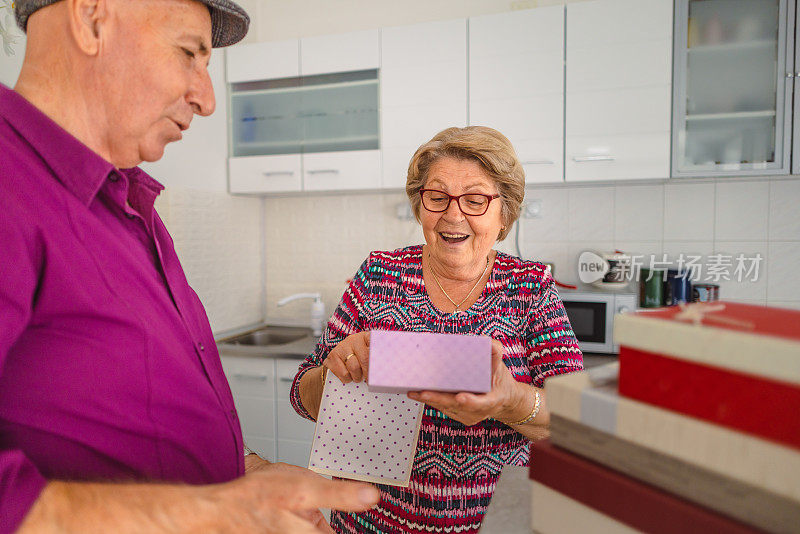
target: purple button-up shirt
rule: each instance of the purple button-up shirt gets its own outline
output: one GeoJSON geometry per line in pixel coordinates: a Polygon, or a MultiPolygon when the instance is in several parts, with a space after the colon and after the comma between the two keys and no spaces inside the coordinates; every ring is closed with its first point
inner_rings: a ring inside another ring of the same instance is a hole
{"type": "Polygon", "coordinates": [[[185,277],[166,228],[154,210],[154,200],[164,187],[139,169],[119,170],[85,146],[15,92],[0,84],[0,533],[16,529],[48,480],[144,480],[177,481],[195,484],[229,481],[244,473],[240,426],[204,309],[185,277]]]}

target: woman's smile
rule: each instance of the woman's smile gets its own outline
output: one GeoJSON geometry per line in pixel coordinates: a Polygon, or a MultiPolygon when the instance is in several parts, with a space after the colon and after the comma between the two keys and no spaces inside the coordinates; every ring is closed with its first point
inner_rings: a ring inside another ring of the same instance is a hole
{"type": "Polygon", "coordinates": [[[470,236],[467,234],[456,232],[438,232],[439,236],[448,244],[458,244],[466,241],[470,236]]]}

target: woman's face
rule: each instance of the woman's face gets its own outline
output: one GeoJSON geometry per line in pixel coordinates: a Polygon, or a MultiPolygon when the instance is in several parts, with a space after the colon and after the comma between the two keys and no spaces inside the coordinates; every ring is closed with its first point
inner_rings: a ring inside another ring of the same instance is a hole
{"type": "MultiPolygon", "coordinates": [[[[463,274],[475,276],[474,270],[482,269],[503,225],[501,214],[502,210],[502,201],[498,198],[491,201],[485,214],[478,216],[467,216],[462,213],[456,201],[451,201],[446,211],[438,213],[428,211],[424,205],[420,206],[420,220],[431,257],[436,263],[453,271],[453,275],[463,274]]],[[[424,188],[439,190],[454,196],[470,193],[478,193],[492,195],[499,193],[495,184],[476,161],[445,157],[437,160],[431,165],[424,188]]]]}

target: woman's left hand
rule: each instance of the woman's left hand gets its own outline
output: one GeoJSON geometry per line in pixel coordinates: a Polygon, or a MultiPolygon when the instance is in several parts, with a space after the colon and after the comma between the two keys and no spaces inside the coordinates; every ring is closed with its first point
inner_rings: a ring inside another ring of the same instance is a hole
{"type": "Polygon", "coordinates": [[[505,415],[512,413],[517,404],[524,401],[524,385],[516,381],[511,372],[502,361],[503,347],[499,341],[492,339],[492,369],[491,390],[485,394],[476,394],[464,392],[454,393],[448,393],[431,391],[409,392],[408,397],[437,409],[452,418],[468,426],[472,425],[491,417],[501,420],[508,419],[505,415]]]}

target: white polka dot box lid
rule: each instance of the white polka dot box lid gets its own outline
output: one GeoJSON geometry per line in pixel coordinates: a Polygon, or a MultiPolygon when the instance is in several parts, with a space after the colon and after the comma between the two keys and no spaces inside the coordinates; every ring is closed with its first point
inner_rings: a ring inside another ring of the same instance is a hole
{"type": "Polygon", "coordinates": [[[408,487],[415,454],[423,408],[423,404],[409,399],[405,394],[372,392],[365,382],[344,384],[332,373],[328,373],[323,395],[309,462],[309,469],[325,475],[384,484],[408,487]]]}
{"type": "Polygon", "coordinates": [[[491,339],[485,336],[473,336],[450,334],[389,331],[377,331],[370,332],[369,387],[371,391],[404,393],[410,391],[431,390],[449,392],[461,392],[485,393],[491,390],[491,339]]]}

